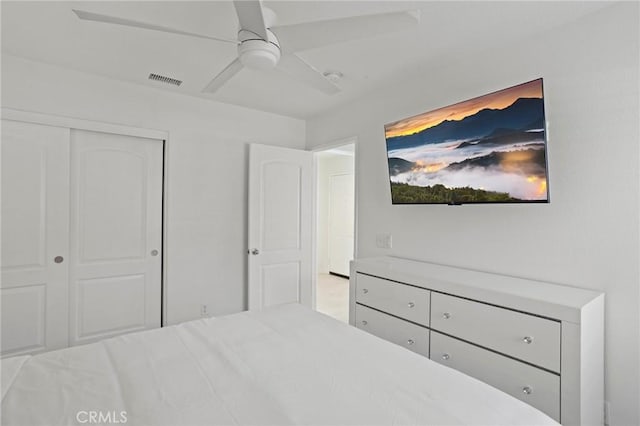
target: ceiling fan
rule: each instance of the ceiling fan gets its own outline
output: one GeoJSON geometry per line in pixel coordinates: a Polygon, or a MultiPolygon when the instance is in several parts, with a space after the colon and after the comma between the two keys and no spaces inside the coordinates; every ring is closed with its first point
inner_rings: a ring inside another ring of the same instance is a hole
{"type": "Polygon", "coordinates": [[[301,51],[340,42],[368,37],[408,29],[419,23],[420,17],[419,10],[367,15],[281,26],[276,26],[276,14],[270,9],[263,6],[260,0],[234,0],[234,5],[239,21],[239,28],[236,40],[194,33],[149,23],[73,9],[74,13],[82,20],[101,22],[214,40],[221,42],[237,44],[238,56],[218,74],[212,80],[202,91],[213,94],[244,67],[260,70],[267,70],[275,67],[305,84],[327,94],[335,94],[341,90],[337,85],[295,53],[301,51]]]}

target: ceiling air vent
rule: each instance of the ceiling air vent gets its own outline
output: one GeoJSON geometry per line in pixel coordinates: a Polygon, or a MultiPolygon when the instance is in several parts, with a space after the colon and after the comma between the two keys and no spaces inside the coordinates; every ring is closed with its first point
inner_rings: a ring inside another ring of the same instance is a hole
{"type": "Polygon", "coordinates": [[[148,79],[160,82],[177,86],[180,86],[183,82],[180,80],[165,76],[160,75],[158,74],[153,73],[149,74],[148,79]]]}

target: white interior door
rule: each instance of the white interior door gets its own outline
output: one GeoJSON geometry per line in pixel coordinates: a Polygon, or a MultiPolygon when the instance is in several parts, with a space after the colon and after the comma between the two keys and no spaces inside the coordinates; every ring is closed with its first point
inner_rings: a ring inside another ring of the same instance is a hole
{"type": "Polygon", "coordinates": [[[88,342],[124,332],[159,327],[161,319],[162,170],[163,166],[162,141],[136,137],[79,130],[71,130],[71,215],[70,250],[71,254],[70,273],[70,345],[88,342]]]}
{"type": "Polygon", "coordinates": [[[299,302],[310,307],[314,305],[312,280],[311,247],[312,232],[313,156],[311,152],[262,145],[252,144],[250,148],[249,181],[248,244],[248,304],[250,310],[258,310],[267,306],[289,302],[299,302]]]}
{"type": "Polygon", "coordinates": [[[1,212],[2,218],[2,279],[0,284],[1,312],[1,350],[2,356],[32,353],[66,347],[68,343],[68,242],[69,217],[68,213],[69,195],[69,129],[7,120],[2,120],[1,180],[2,202],[1,212]]]}
{"type": "Polygon", "coordinates": [[[354,174],[340,174],[330,176],[329,201],[328,247],[329,249],[329,271],[333,273],[345,276],[349,276],[349,261],[353,259],[354,236],[354,174]]]}

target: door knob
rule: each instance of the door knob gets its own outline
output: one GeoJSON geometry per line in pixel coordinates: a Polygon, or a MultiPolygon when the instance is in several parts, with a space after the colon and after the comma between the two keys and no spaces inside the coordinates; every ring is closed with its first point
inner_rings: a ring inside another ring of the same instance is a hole
{"type": "Polygon", "coordinates": [[[152,250],[150,254],[153,256],[157,256],[159,253],[159,251],[154,249],[155,250],[152,250]]]}
{"type": "Polygon", "coordinates": [[[62,263],[64,259],[62,256],[57,256],[54,258],[54,262],[60,264],[58,263],[62,263]]]}
{"type": "Polygon", "coordinates": [[[250,250],[249,249],[249,253],[253,255],[258,255],[260,253],[259,250],[260,249],[254,248],[250,250]]]}

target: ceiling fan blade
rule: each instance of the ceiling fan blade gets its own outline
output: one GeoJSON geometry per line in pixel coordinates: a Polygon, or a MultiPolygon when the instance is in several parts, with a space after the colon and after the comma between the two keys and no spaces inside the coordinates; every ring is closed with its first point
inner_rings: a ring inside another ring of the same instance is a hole
{"type": "Polygon", "coordinates": [[[278,26],[271,28],[278,38],[284,51],[292,52],[310,49],[346,41],[360,39],[413,28],[420,22],[420,10],[411,11],[395,12],[381,14],[360,16],[329,20],[310,22],[292,25],[278,26]]]}
{"type": "Polygon", "coordinates": [[[252,32],[264,40],[269,40],[266,27],[262,6],[260,0],[234,0],[234,4],[239,21],[241,29],[252,32]]]}
{"type": "Polygon", "coordinates": [[[93,21],[126,26],[144,29],[195,37],[238,44],[238,40],[234,40],[209,36],[180,30],[153,24],[122,18],[74,9],[71,10],[81,19],[84,20],[93,21]]]}
{"type": "Polygon", "coordinates": [[[238,57],[237,58],[233,61],[211,80],[209,84],[201,92],[214,93],[243,68],[243,66],[238,57]]]}
{"type": "Polygon", "coordinates": [[[332,95],[342,91],[339,87],[326,78],[317,70],[298,56],[294,54],[288,54],[282,56],[279,63],[278,68],[290,76],[307,85],[326,94],[332,95]]]}

